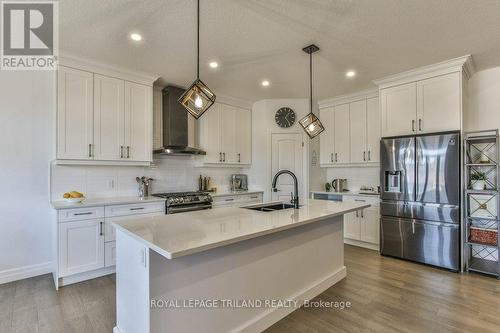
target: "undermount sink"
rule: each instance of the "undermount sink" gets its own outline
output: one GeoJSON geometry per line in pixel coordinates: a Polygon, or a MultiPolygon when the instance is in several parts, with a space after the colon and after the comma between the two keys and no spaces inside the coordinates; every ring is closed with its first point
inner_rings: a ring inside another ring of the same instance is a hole
{"type": "Polygon", "coordinates": [[[266,212],[270,212],[274,211],[287,209],[294,208],[294,204],[280,203],[269,203],[271,204],[266,204],[255,206],[246,207],[242,207],[242,208],[259,211],[266,212]]]}

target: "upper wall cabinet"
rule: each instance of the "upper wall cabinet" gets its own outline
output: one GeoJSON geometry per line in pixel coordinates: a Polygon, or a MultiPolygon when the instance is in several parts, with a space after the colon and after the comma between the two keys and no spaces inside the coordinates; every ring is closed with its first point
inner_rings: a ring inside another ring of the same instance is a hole
{"type": "MultiPolygon", "coordinates": [[[[116,73],[103,70],[104,74],[90,71],[87,65],[81,65],[85,70],[63,66],[59,66],[57,88],[57,164],[109,164],[148,165],[152,159],[152,80],[148,86],[146,78],[138,83],[127,80],[129,76],[125,75],[121,79],[116,73]]],[[[74,63],[70,64],[75,67],[74,63]]]]}
{"type": "Polygon", "coordinates": [[[359,93],[339,97],[320,102],[320,118],[326,130],[320,134],[320,165],[324,167],[328,167],[358,165],[365,166],[376,165],[379,161],[380,122],[379,101],[376,91],[367,91],[359,93]]]}
{"type": "Polygon", "coordinates": [[[207,153],[204,159],[204,164],[209,165],[228,165],[232,166],[239,165],[247,165],[251,164],[251,111],[241,108],[219,103],[215,103],[210,110],[205,113],[200,119],[199,128],[199,133],[200,147],[207,153]]]}
{"type": "Polygon", "coordinates": [[[379,86],[382,123],[382,137],[442,132],[462,129],[462,120],[463,108],[465,104],[463,91],[464,83],[470,77],[473,68],[471,58],[467,56],[403,73],[375,81],[379,86]]]}

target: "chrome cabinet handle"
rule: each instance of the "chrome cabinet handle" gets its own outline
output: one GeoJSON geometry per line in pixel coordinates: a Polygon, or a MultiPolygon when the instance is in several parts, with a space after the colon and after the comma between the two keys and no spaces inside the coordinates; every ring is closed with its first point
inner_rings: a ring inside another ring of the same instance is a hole
{"type": "Polygon", "coordinates": [[[422,119],[419,119],[419,131],[422,131],[422,119]]]}
{"type": "Polygon", "coordinates": [[[415,132],[415,120],[412,120],[412,132],[415,132]]]}
{"type": "Polygon", "coordinates": [[[259,197],[257,196],[252,196],[249,198],[253,199],[257,199],[259,197]]]}
{"type": "Polygon", "coordinates": [[[366,202],[366,200],[359,199],[355,199],[355,201],[360,202],[366,202]]]}
{"type": "Polygon", "coordinates": [[[130,158],[130,146],[127,146],[127,158],[130,158]]]}
{"type": "Polygon", "coordinates": [[[223,152],[223,162],[226,162],[225,156],[225,152],[223,152]]]}
{"type": "Polygon", "coordinates": [[[364,218],[364,210],[361,210],[361,218],[364,218]]]}
{"type": "Polygon", "coordinates": [[[359,215],[359,212],[357,210],[356,212],[356,216],[358,219],[359,215]]]}
{"type": "Polygon", "coordinates": [[[92,144],[90,144],[88,145],[89,149],[88,152],[88,156],[89,158],[92,157],[92,144]]]}
{"type": "Polygon", "coordinates": [[[130,208],[131,211],[143,210],[146,208],[142,207],[137,207],[139,208],[130,208]]]}
{"type": "Polygon", "coordinates": [[[100,222],[100,236],[103,236],[103,222],[100,222]]]}
{"type": "Polygon", "coordinates": [[[229,199],[225,199],[225,201],[234,201],[234,198],[227,198],[229,199]]]}
{"type": "Polygon", "coordinates": [[[338,162],[338,155],[339,154],[335,153],[335,162],[338,162]]]}
{"type": "Polygon", "coordinates": [[[219,155],[220,155],[219,162],[222,162],[222,152],[220,152],[219,155]]]}
{"type": "Polygon", "coordinates": [[[73,215],[77,216],[86,215],[90,215],[93,213],[91,212],[87,212],[83,213],[76,213],[73,215]]]}
{"type": "Polygon", "coordinates": [[[372,160],[371,159],[371,152],[369,149],[368,154],[368,161],[372,160]]]}
{"type": "Polygon", "coordinates": [[[241,163],[241,155],[242,154],[238,153],[238,163],[241,163]]]}
{"type": "Polygon", "coordinates": [[[363,155],[363,160],[366,161],[366,153],[364,150],[363,155]]]}
{"type": "Polygon", "coordinates": [[[123,150],[124,146],[120,146],[120,158],[123,158],[124,157],[123,150]]]}

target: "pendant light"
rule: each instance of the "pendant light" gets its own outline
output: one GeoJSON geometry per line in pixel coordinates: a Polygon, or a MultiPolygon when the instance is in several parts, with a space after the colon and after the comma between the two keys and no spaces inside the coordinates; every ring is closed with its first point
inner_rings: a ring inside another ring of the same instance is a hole
{"type": "Polygon", "coordinates": [[[200,31],[200,1],[197,0],[197,79],[193,83],[181,96],[178,101],[187,111],[197,119],[215,103],[216,96],[200,79],[199,71],[200,37],[199,39],[200,31]]]}
{"type": "Polygon", "coordinates": [[[303,48],[303,51],[309,54],[310,62],[310,112],[303,118],[299,122],[300,124],[311,139],[319,134],[324,131],[324,127],[319,119],[313,112],[312,85],[312,53],[319,51],[319,47],[313,44],[303,48]]]}

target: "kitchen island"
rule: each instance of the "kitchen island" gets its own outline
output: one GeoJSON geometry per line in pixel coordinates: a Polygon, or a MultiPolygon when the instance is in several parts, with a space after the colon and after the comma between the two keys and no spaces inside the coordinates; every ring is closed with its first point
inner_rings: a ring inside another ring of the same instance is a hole
{"type": "Polygon", "coordinates": [[[231,207],[115,222],[117,245],[117,325],[114,333],[160,332],[259,332],[281,319],[346,276],[343,251],[343,214],[370,207],[363,203],[308,200],[298,209],[288,209],[265,212],[242,208],[231,207]]]}

